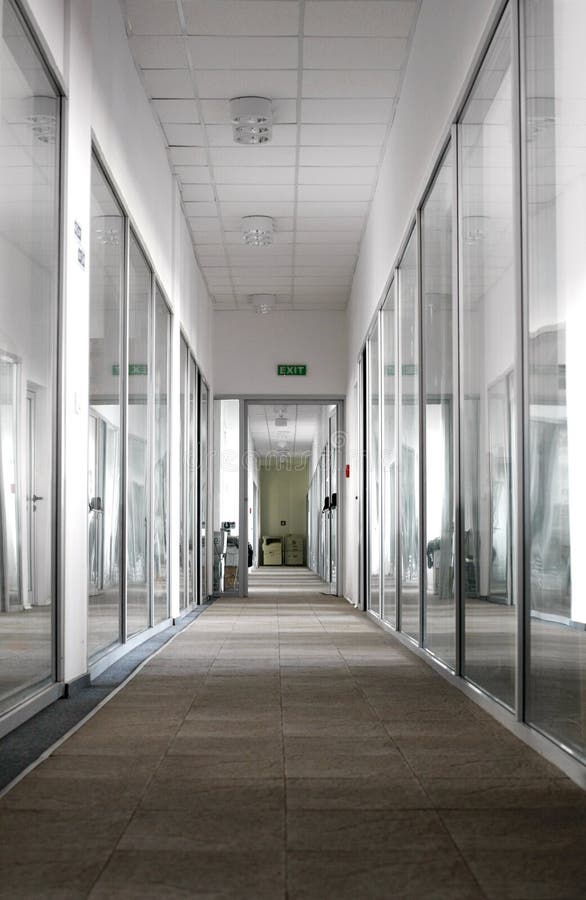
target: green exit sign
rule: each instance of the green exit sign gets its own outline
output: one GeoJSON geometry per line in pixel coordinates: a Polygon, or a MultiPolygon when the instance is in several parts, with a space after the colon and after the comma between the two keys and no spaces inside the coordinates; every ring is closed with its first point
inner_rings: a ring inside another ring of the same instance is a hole
{"type": "Polygon", "coordinates": [[[307,364],[277,364],[277,374],[280,376],[307,376],[307,364]]]}
{"type": "MultiPolygon", "coordinates": [[[[134,364],[129,364],[128,368],[128,372],[129,376],[148,375],[148,364],[134,364]]],[[[118,364],[114,364],[112,367],[112,375],[117,376],[120,374],[120,369],[118,364]]]]}

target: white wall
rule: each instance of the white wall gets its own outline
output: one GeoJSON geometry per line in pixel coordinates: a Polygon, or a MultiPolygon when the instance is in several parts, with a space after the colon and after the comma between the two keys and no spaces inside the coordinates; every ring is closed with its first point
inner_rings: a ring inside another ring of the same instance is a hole
{"type": "Polygon", "coordinates": [[[346,595],[356,602],[358,585],[358,554],[351,551],[357,537],[357,515],[352,499],[358,492],[358,424],[356,404],[352,399],[358,356],[374,313],[392,273],[392,269],[433,166],[438,159],[442,141],[491,15],[499,0],[422,0],[421,7],[401,95],[367,226],[361,247],[348,310],[347,379],[347,424],[351,473],[347,496],[351,499],[346,508],[346,545],[344,581],[346,595]]]}
{"type": "Polygon", "coordinates": [[[276,311],[263,315],[246,311],[216,311],[213,317],[214,389],[217,394],[234,395],[288,395],[343,396],[346,384],[346,318],[344,312],[276,311]],[[307,377],[278,376],[276,372],[277,363],[307,363],[307,377]]]}

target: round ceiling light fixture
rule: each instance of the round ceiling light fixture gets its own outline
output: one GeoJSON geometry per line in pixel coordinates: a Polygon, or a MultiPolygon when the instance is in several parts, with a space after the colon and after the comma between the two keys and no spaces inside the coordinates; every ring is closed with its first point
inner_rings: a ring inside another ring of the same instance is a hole
{"type": "Polygon", "coordinates": [[[242,240],[248,246],[254,247],[269,246],[273,243],[273,218],[266,216],[248,216],[241,219],[241,226],[242,240]]]}
{"type": "Polygon", "coordinates": [[[274,294],[258,294],[250,296],[250,299],[256,312],[260,314],[268,314],[275,307],[276,299],[274,294]]]}
{"type": "Polygon", "coordinates": [[[256,145],[270,142],[272,138],[272,107],[270,99],[251,96],[253,97],[238,97],[230,100],[230,108],[233,131],[234,142],[245,145],[256,145]]]}

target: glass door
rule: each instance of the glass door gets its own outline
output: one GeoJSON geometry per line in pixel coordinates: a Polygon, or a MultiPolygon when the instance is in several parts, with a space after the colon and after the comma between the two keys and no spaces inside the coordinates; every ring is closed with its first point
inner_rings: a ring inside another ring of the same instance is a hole
{"type": "Polygon", "coordinates": [[[337,424],[338,420],[337,407],[335,407],[329,418],[329,473],[330,483],[329,526],[330,536],[329,540],[330,552],[329,580],[331,593],[337,595],[337,555],[337,524],[338,490],[337,468],[338,462],[337,446],[339,437],[337,424]]]}

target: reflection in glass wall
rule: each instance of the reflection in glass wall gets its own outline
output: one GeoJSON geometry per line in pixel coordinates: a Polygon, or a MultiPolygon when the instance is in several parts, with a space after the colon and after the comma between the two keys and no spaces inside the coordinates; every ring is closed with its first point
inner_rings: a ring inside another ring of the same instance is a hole
{"type": "Polygon", "coordinates": [[[465,602],[465,675],[507,705],[514,705],[516,626],[514,579],[513,483],[515,400],[513,383],[516,349],[516,340],[513,181],[511,34],[511,16],[507,10],[491,44],[465,110],[459,130],[461,155],[461,242],[463,285],[463,316],[461,328],[463,407],[461,414],[463,481],[461,488],[464,515],[463,536],[463,594],[465,602]]]}
{"type": "Polygon", "coordinates": [[[380,406],[379,369],[380,360],[379,345],[379,328],[378,320],[368,340],[368,364],[369,370],[367,404],[367,416],[368,438],[367,446],[368,460],[368,489],[367,528],[369,552],[368,585],[368,607],[379,616],[381,612],[380,581],[381,548],[380,535],[380,460],[379,450],[380,446],[379,421],[380,406]]]}
{"type": "Polygon", "coordinates": [[[3,152],[0,161],[0,377],[0,644],[0,712],[7,710],[33,690],[53,679],[54,557],[54,458],[59,230],[58,220],[60,104],[54,85],[48,77],[37,52],[12,3],[0,0],[0,144],[3,152]]]}
{"type": "Polygon", "coordinates": [[[417,263],[416,232],[414,229],[401,261],[398,274],[399,304],[400,411],[399,522],[401,571],[400,600],[400,619],[402,631],[414,638],[419,640],[419,384],[418,320],[417,307],[417,263]]]}
{"type": "Polygon", "coordinates": [[[382,429],[383,546],[383,618],[390,624],[396,627],[396,590],[397,586],[396,573],[396,518],[397,514],[396,493],[396,450],[395,437],[397,377],[396,370],[396,316],[395,287],[393,283],[390,288],[381,313],[382,331],[383,414],[382,429]]]}
{"type": "Polygon", "coordinates": [[[187,496],[186,458],[187,437],[186,432],[187,417],[186,412],[186,405],[188,370],[188,346],[182,334],[180,340],[180,499],[179,546],[179,595],[180,609],[184,610],[188,604],[186,588],[186,518],[187,496]]]}
{"type": "Polygon", "coordinates": [[[586,436],[584,408],[586,309],[584,286],[586,279],[586,141],[586,92],[584,76],[584,35],[586,31],[586,5],[580,0],[544,0],[527,5],[526,70],[527,95],[526,110],[528,226],[528,441],[529,469],[527,476],[529,533],[527,566],[530,603],[530,669],[528,685],[528,720],[584,757],[586,753],[586,708],[583,701],[586,678],[586,596],[580,574],[586,538],[584,459],[586,450],[586,436]]]}
{"type": "Polygon", "coordinates": [[[451,667],[455,666],[454,518],[454,467],[453,444],[454,399],[453,378],[453,315],[452,270],[453,161],[450,147],[442,163],[421,213],[422,295],[422,316],[424,367],[425,449],[425,575],[424,596],[425,602],[424,645],[451,667]]]}
{"type": "Polygon", "coordinates": [[[123,358],[121,338],[124,266],[124,217],[96,160],[92,159],[90,299],[89,380],[88,457],[88,658],[92,658],[120,640],[120,614],[121,592],[120,565],[121,457],[121,362],[123,358]]]}
{"type": "Polygon", "coordinates": [[[129,636],[149,627],[149,542],[148,538],[149,500],[149,478],[148,414],[149,406],[148,373],[151,295],[151,271],[132,232],[130,242],[129,302],[128,427],[127,512],[127,632],[129,636]]]}
{"type": "Polygon", "coordinates": [[[154,623],[159,622],[168,617],[169,612],[168,538],[169,518],[169,423],[168,418],[169,402],[170,314],[163,297],[157,285],[155,296],[155,322],[154,349],[155,353],[154,388],[154,424],[153,531],[153,571],[154,623]]]}
{"type": "Polygon", "coordinates": [[[209,594],[208,579],[207,550],[208,489],[209,454],[208,439],[209,388],[200,375],[199,439],[199,530],[200,552],[200,589],[199,598],[200,602],[206,602],[209,594]]]}
{"type": "Polygon", "coordinates": [[[214,591],[236,592],[240,589],[239,568],[239,540],[240,418],[240,401],[236,399],[215,400],[214,403],[214,508],[213,522],[214,582],[214,591]]]}
{"type": "Polygon", "coordinates": [[[188,365],[189,374],[188,393],[188,475],[187,522],[186,531],[188,538],[188,580],[187,584],[188,594],[188,606],[197,602],[197,551],[196,528],[197,455],[197,394],[198,388],[196,363],[190,354],[188,365]]]}

